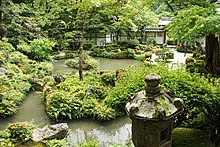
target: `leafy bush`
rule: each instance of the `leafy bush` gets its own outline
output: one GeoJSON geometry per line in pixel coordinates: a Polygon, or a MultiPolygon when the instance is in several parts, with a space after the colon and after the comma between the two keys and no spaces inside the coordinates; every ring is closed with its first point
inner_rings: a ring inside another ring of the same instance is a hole
{"type": "Polygon", "coordinates": [[[71,95],[73,94],[62,91],[52,91],[54,92],[47,96],[47,105],[46,110],[49,117],[55,120],[58,120],[66,118],[73,119],[77,118],[81,118],[80,113],[80,109],[82,106],[82,101],[71,95]]]}
{"type": "Polygon", "coordinates": [[[13,143],[22,143],[32,140],[32,132],[35,127],[32,123],[26,122],[19,122],[17,123],[9,124],[7,128],[9,133],[10,133],[10,138],[13,143]]]}
{"type": "Polygon", "coordinates": [[[28,57],[21,53],[17,51],[13,52],[12,52],[9,57],[8,62],[12,63],[10,64],[15,64],[19,66],[26,64],[28,61],[28,57]]]}
{"type": "Polygon", "coordinates": [[[57,85],[52,85],[52,87],[45,85],[45,90],[46,108],[48,116],[55,120],[58,120],[66,118],[70,119],[83,118],[95,118],[102,121],[110,120],[115,118],[115,112],[112,108],[105,106],[102,102],[103,100],[106,96],[107,91],[109,90],[108,85],[103,86],[101,80],[101,78],[99,74],[90,73],[84,77],[84,81],[80,81],[78,78],[71,77],[67,77],[64,82],[61,83],[57,85]]]}
{"type": "Polygon", "coordinates": [[[108,85],[115,86],[116,76],[114,72],[106,72],[101,75],[101,81],[105,84],[103,85],[108,85]]]}
{"type": "Polygon", "coordinates": [[[43,60],[49,61],[50,59],[49,53],[53,50],[52,49],[55,45],[55,43],[46,38],[41,38],[43,39],[35,39],[32,41],[31,41],[29,46],[30,48],[30,54],[29,58],[33,59],[37,61],[45,61],[43,60]]]}
{"type": "Polygon", "coordinates": [[[23,74],[21,70],[17,65],[8,63],[3,66],[7,69],[7,75],[0,75],[0,89],[2,97],[2,101],[0,104],[0,117],[4,118],[12,115],[16,113],[18,109],[18,107],[21,103],[22,101],[25,97],[26,93],[30,90],[31,86],[31,85],[29,82],[29,78],[27,75],[23,74]]]}
{"type": "MultiPolygon", "coordinates": [[[[87,55],[83,57],[83,61],[82,68],[85,70],[93,69],[97,68],[98,64],[98,61],[95,59],[87,55]]],[[[70,67],[77,68],[79,68],[79,59],[78,57],[74,59],[70,59],[65,62],[66,65],[70,67]]]]}
{"type": "Polygon", "coordinates": [[[25,74],[29,74],[32,76],[30,77],[37,78],[44,78],[45,76],[52,75],[53,70],[53,66],[52,63],[47,62],[43,62],[29,61],[28,64],[21,66],[21,68],[25,74]]]}
{"type": "Polygon", "coordinates": [[[0,50],[2,51],[11,52],[15,51],[15,49],[11,44],[6,41],[9,41],[5,38],[4,37],[1,41],[0,39],[0,50]]]}
{"type": "Polygon", "coordinates": [[[198,127],[189,122],[194,122],[198,123],[198,121],[193,121],[199,116],[205,116],[200,114],[204,112],[207,122],[208,113],[205,111],[210,111],[209,114],[218,114],[217,110],[220,108],[216,108],[219,98],[219,92],[218,87],[213,86],[211,82],[210,84],[207,79],[197,74],[191,74],[181,69],[170,70],[164,65],[160,66],[154,66],[148,67],[144,66],[138,69],[129,69],[126,71],[126,75],[122,77],[120,81],[116,82],[116,86],[112,88],[112,90],[108,92],[107,96],[105,100],[106,105],[113,108],[117,113],[117,115],[124,115],[125,113],[124,107],[131,97],[139,91],[144,89],[144,77],[152,72],[154,72],[162,77],[162,87],[166,90],[170,90],[172,98],[178,97],[183,99],[185,103],[185,111],[181,115],[177,117],[176,124],[180,125],[187,125],[193,127],[198,127]]]}
{"type": "Polygon", "coordinates": [[[110,108],[112,107],[107,107],[104,103],[102,104],[96,105],[96,108],[94,109],[95,111],[93,112],[96,118],[101,121],[106,121],[114,119],[116,117],[116,113],[115,113],[114,109],[110,108]]]}
{"type": "Polygon", "coordinates": [[[121,41],[117,42],[117,44],[125,48],[134,48],[138,46],[140,42],[139,41],[135,39],[130,39],[132,40],[121,41]]]}

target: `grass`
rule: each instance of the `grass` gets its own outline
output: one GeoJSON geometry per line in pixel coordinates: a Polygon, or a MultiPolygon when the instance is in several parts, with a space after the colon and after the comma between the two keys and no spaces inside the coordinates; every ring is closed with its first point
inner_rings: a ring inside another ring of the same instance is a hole
{"type": "Polygon", "coordinates": [[[212,147],[212,144],[210,140],[209,139],[208,135],[202,131],[197,129],[187,128],[175,128],[173,131],[172,136],[173,134],[173,147],[212,147]]]}

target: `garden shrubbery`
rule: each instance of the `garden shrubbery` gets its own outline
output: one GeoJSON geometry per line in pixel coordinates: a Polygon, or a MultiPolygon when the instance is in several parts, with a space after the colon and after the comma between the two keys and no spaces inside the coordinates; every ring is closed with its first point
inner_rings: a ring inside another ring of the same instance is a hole
{"type": "MultiPolygon", "coordinates": [[[[83,58],[82,70],[83,69],[85,70],[96,69],[98,65],[98,61],[90,56],[89,55],[84,55],[83,58]]],[[[70,67],[75,68],[77,68],[78,70],[79,66],[79,57],[75,57],[77,58],[67,60],[65,64],[70,67]]]]}
{"type": "MultiPolygon", "coordinates": [[[[114,119],[116,115],[114,110],[110,107],[107,107],[103,101],[106,96],[106,92],[110,89],[112,82],[111,78],[115,79],[116,78],[110,77],[101,78],[100,73],[89,73],[84,76],[84,81],[80,81],[77,77],[66,77],[65,81],[59,84],[50,85],[50,82],[46,83],[44,91],[44,97],[46,101],[46,110],[49,117],[55,120],[60,120],[68,118],[68,119],[85,118],[95,118],[99,120],[104,121],[114,119]]],[[[103,77],[106,73],[102,73],[103,77]]]]}
{"type": "Polygon", "coordinates": [[[165,90],[169,90],[172,98],[182,98],[185,103],[184,111],[181,115],[177,117],[175,121],[175,125],[179,125],[189,127],[204,129],[210,133],[210,135],[216,137],[218,130],[220,130],[219,126],[220,122],[217,118],[220,114],[220,107],[219,109],[220,101],[220,94],[219,79],[213,78],[208,79],[196,73],[190,73],[185,71],[184,68],[173,69],[171,70],[165,65],[160,66],[144,66],[138,69],[127,69],[125,76],[122,77],[120,81],[116,82],[116,86],[112,88],[112,90],[108,91],[107,96],[104,101],[105,101],[106,105],[112,108],[116,111],[118,116],[124,115],[125,113],[124,107],[133,95],[139,91],[144,89],[144,77],[152,72],[154,72],[162,77],[162,81],[161,85],[165,90]]]}
{"type": "Polygon", "coordinates": [[[5,130],[1,131],[0,132],[0,137],[4,139],[0,142],[0,146],[12,146],[17,145],[28,142],[28,141],[32,141],[32,132],[36,127],[33,123],[29,122],[17,122],[13,123],[10,123],[5,130]]]}
{"type": "Polygon", "coordinates": [[[134,40],[121,41],[108,44],[103,48],[99,48],[94,46],[90,49],[91,53],[90,54],[91,56],[100,57],[110,58],[119,59],[139,59],[135,57],[138,55],[144,55],[141,57],[145,58],[145,53],[151,51],[152,51],[153,47],[155,47],[150,44],[146,45],[142,44],[140,44],[138,40],[136,40],[132,39],[134,40]]]}
{"type": "Polygon", "coordinates": [[[31,89],[32,85],[31,84],[33,79],[36,78],[42,78],[47,75],[51,75],[52,73],[52,64],[50,64],[46,62],[38,62],[28,59],[28,57],[22,53],[19,52],[14,49],[12,45],[5,40],[1,41],[0,42],[0,47],[1,45],[0,53],[1,57],[0,64],[0,68],[6,73],[1,73],[0,76],[0,117],[3,118],[10,116],[16,113],[18,110],[21,103],[26,96],[27,92],[31,89]]]}

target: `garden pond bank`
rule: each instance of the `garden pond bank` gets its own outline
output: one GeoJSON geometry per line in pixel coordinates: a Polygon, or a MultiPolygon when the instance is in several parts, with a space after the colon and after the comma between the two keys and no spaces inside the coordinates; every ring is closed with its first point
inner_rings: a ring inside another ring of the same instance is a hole
{"type": "MultiPolygon", "coordinates": [[[[101,144],[115,143],[116,144],[125,144],[127,139],[131,137],[130,131],[131,125],[131,120],[127,117],[121,117],[109,122],[101,123],[93,120],[87,119],[78,120],[66,121],[68,123],[69,127],[72,131],[71,138],[71,142],[80,143],[89,140],[99,140],[101,144]]],[[[23,102],[17,114],[11,117],[4,119],[0,120],[0,130],[5,129],[9,122],[10,123],[25,121],[32,121],[36,124],[41,127],[45,125],[53,123],[48,117],[45,111],[44,101],[41,97],[41,93],[37,91],[32,91],[28,93],[27,98],[23,102]]],[[[99,62],[97,70],[115,70],[121,68],[126,68],[132,65],[138,65],[140,62],[130,59],[114,59],[100,58],[96,58],[99,62]]],[[[54,74],[68,74],[74,71],[77,72],[77,69],[70,68],[65,65],[65,59],[54,62],[54,74]]]]}

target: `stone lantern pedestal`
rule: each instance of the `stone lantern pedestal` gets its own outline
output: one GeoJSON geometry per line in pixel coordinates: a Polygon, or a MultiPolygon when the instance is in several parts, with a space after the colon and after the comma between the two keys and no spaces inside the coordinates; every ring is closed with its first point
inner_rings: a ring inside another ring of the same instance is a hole
{"type": "Polygon", "coordinates": [[[127,103],[126,110],[128,115],[132,121],[132,141],[136,147],[172,147],[172,123],[173,117],[179,114],[183,111],[183,101],[178,98],[172,100],[168,93],[160,89],[160,82],[161,78],[154,73],[151,74],[146,76],[145,79],[146,85],[144,90],[139,92],[134,96],[132,98],[131,102],[127,103]]]}

